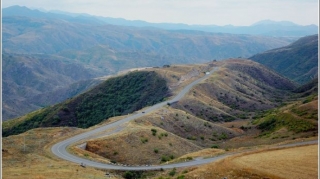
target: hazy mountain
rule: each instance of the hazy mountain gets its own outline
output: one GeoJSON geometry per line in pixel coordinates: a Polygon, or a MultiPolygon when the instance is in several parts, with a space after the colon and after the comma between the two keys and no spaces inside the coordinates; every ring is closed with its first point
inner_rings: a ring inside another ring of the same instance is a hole
{"type": "Polygon", "coordinates": [[[59,19],[21,17],[19,16],[7,16],[3,18],[3,51],[9,53],[39,53],[52,54],[62,52],[66,50],[76,50],[81,51],[101,45],[107,46],[112,50],[118,51],[137,52],[144,54],[155,54],[165,56],[175,56],[184,59],[196,59],[202,62],[212,59],[221,59],[240,56],[244,57],[248,57],[256,53],[270,49],[287,45],[290,39],[247,35],[223,34],[211,33],[196,31],[172,31],[156,29],[147,29],[131,27],[108,25],[96,25],[70,22],[59,19]]]}
{"type": "Polygon", "coordinates": [[[255,23],[250,26],[238,26],[228,25],[224,26],[210,25],[190,25],[179,23],[151,23],[139,20],[128,20],[121,18],[99,17],[86,14],[79,14],[57,11],[44,12],[37,10],[31,10],[25,7],[15,6],[10,7],[3,9],[3,16],[18,16],[32,17],[43,18],[41,17],[50,18],[58,18],[66,20],[70,22],[84,22],[94,24],[110,24],[123,26],[142,27],[159,28],[169,30],[191,30],[221,33],[244,34],[258,35],[275,36],[279,37],[283,36],[290,37],[299,37],[318,33],[318,26],[314,25],[310,25],[304,26],[300,25],[287,21],[282,21],[278,22],[269,20],[265,20],[255,23]]]}
{"type": "Polygon", "coordinates": [[[318,75],[318,35],[311,35],[313,36],[308,36],[301,38],[295,42],[287,46],[271,50],[261,53],[255,55],[249,58],[255,61],[265,65],[270,68],[298,83],[303,84],[317,77],[318,75]]]}
{"type": "Polygon", "coordinates": [[[100,71],[62,57],[46,55],[29,55],[7,54],[2,54],[2,80],[3,84],[2,97],[3,107],[2,112],[4,120],[16,117],[37,109],[40,107],[53,104],[61,101],[76,94],[82,90],[86,89],[82,81],[105,75],[105,72],[100,71]],[[46,94],[51,92],[52,93],[54,94],[50,95],[51,100],[46,99],[45,101],[40,99],[45,98],[46,94]],[[83,87],[75,88],[75,85],[68,87],[76,82],[81,83],[83,87]],[[52,92],[59,91],[59,93],[54,93],[52,92]]]}

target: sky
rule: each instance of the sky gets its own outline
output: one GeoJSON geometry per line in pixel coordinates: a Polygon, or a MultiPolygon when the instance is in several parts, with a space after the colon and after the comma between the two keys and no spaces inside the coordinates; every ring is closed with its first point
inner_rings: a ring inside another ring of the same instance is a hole
{"type": "Polygon", "coordinates": [[[25,6],[31,8],[36,8],[44,10],[58,10],[75,13],[84,13],[106,17],[123,18],[129,20],[140,20],[157,23],[163,22],[174,23],[182,23],[192,25],[198,24],[205,25],[225,25],[248,26],[256,22],[267,19],[277,21],[290,21],[302,25],[318,24],[319,8],[319,4],[318,0],[2,0],[2,8],[4,8],[15,5],[25,6]]]}

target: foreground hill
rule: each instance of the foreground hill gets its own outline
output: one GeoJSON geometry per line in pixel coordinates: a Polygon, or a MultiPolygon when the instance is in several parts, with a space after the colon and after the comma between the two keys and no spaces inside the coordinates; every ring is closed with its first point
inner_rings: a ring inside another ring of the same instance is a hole
{"type": "MultiPolygon", "coordinates": [[[[196,151],[205,155],[215,155],[222,151],[216,150],[207,151],[208,148],[216,148],[228,150],[232,148],[247,147],[258,145],[275,143],[290,139],[317,136],[318,109],[317,104],[317,92],[305,97],[300,96],[314,87],[305,88],[299,93],[292,93],[287,90],[295,88],[291,82],[257,63],[238,59],[239,60],[228,60],[212,64],[221,68],[207,80],[193,88],[185,98],[177,103],[166,106],[161,109],[133,121],[126,125],[123,130],[115,135],[101,137],[87,141],[85,149],[81,152],[76,148],[72,148],[81,156],[93,156],[98,155],[103,159],[108,160],[113,163],[129,165],[137,164],[142,165],[159,164],[169,162],[191,160],[196,156],[188,153],[196,151]],[[241,80],[237,76],[245,78],[247,82],[240,86],[233,85],[232,79],[241,80]],[[224,93],[224,88],[230,92],[223,98],[219,98],[219,93],[224,93]],[[209,88],[213,89],[207,92],[209,88]],[[255,91],[258,93],[249,93],[255,91]]],[[[178,66],[168,68],[167,72],[180,71],[178,66]]],[[[164,69],[160,69],[157,73],[164,74],[164,69]]]]}
{"type": "MultiPolygon", "coordinates": [[[[225,149],[250,146],[280,142],[284,140],[317,135],[317,99],[315,92],[310,96],[301,98],[302,93],[292,93],[287,90],[295,87],[290,81],[254,62],[237,59],[210,64],[220,66],[219,70],[212,75],[215,80],[210,78],[191,90],[189,95],[177,103],[166,106],[131,122],[115,135],[107,136],[102,136],[96,139],[88,140],[84,151],[73,148],[80,156],[92,157],[96,155],[100,156],[100,160],[109,160],[109,162],[130,165],[138,164],[142,165],[159,164],[169,162],[192,160],[195,155],[189,153],[202,151],[208,155],[215,155],[222,151],[216,150],[207,151],[207,148],[214,148],[225,149]],[[232,84],[231,79],[236,76],[244,76],[248,82],[245,87],[237,88],[233,86],[213,87],[225,84],[232,84]],[[220,99],[208,95],[215,91],[219,94],[225,88],[233,92],[227,93],[230,98],[220,99]],[[252,88],[262,93],[245,94],[252,88]],[[221,103],[225,100],[232,100],[233,95],[239,98],[229,103],[221,103]],[[210,93],[206,92],[205,84],[214,88],[210,93]],[[177,109],[186,105],[190,105],[192,109],[185,108],[177,109]],[[235,76],[224,78],[231,74],[235,76]],[[216,79],[221,79],[221,83],[216,79]],[[192,96],[193,101],[189,100],[192,96]],[[262,81],[257,83],[258,79],[262,81]]],[[[169,84],[173,87],[174,76],[172,72],[180,72],[183,66],[173,66],[166,69],[158,69],[158,73],[165,75],[171,79],[169,84]]],[[[185,76],[192,77],[191,73],[185,76]]],[[[204,71],[205,66],[201,66],[204,71]]],[[[194,69],[192,74],[196,74],[194,69]]]]}
{"type": "Polygon", "coordinates": [[[301,38],[295,42],[287,46],[271,50],[261,53],[254,55],[250,59],[260,63],[272,69],[294,81],[300,84],[304,84],[318,76],[318,35],[311,35],[313,36],[308,36],[301,38]]]}

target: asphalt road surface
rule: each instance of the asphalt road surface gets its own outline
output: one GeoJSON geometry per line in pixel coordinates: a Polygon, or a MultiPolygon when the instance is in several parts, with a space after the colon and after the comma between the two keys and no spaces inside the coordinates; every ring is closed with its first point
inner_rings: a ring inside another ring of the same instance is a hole
{"type": "MultiPolygon", "coordinates": [[[[132,120],[143,116],[151,112],[164,106],[168,103],[172,103],[180,100],[193,86],[206,79],[219,68],[215,67],[210,73],[194,81],[188,85],[177,95],[173,99],[169,100],[156,104],[153,106],[149,107],[142,112],[139,112],[116,122],[109,124],[75,136],[62,141],[52,146],[51,150],[53,154],[63,159],[76,163],[97,168],[105,169],[124,170],[150,170],[175,168],[184,167],[194,166],[209,163],[226,157],[235,154],[226,154],[210,158],[199,158],[195,160],[188,161],[180,163],[167,164],[163,165],[158,165],[146,166],[148,165],[140,166],[126,166],[119,164],[109,164],[101,163],[82,158],[71,154],[66,150],[68,146],[79,141],[83,140],[87,140],[92,138],[96,138],[98,134],[104,131],[108,130],[109,132],[102,135],[111,135],[118,132],[124,128],[120,125],[132,120]]],[[[299,145],[298,143],[294,145],[299,145]]]]}

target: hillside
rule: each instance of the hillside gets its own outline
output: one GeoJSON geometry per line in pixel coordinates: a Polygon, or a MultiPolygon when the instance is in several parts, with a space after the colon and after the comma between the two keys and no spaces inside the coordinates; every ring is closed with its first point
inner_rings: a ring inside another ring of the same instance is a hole
{"type": "Polygon", "coordinates": [[[294,138],[294,135],[304,132],[316,136],[318,127],[318,96],[310,96],[310,102],[306,101],[300,101],[295,103],[291,105],[286,106],[276,110],[271,110],[267,113],[261,118],[252,122],[259,125],[256,126],[263,132],[258,136],[262,137],[266,137],[276,139],[281,137],[285,138],[289,137],[294,138]],[[292,135],[288,135],[287,131],[288,132],[292,135]]]}
{"type": "Polygon", "coordinates": [[[3,120],[5,120],[17,117],[45,106],[51,105],[62,101],[79,93],[95,84],[99,83],[99,80],[94,80],[93,78],[104,75],[109,73],[102,70],[98,70],[92,67],[84,65],[66,58],[50,55],[30,55],[8,54],[4,53],[2,56],[2,74],[3,90],[2,88],[3,106],[2,113],[3,120]],[[46,98],[46,100],[41,100],[41,98],[46,98]]]}
{"type": "Polygon", "coordinates": [[[260,63],[274,70],[292,80],[300,84],[306,83],[318,76],[318,35],[311,35],[313,36],[308,36],[301,38],[293,43],[287,46],[271,50],[261,53],[254,55],[250,59],[260,63]]]}
{"type": "Polygon", "coordinates": [[[318,93],[318,78],[316,78],[314,79],[308,83],[305,84],[295,89],[293,92],[298,93],[303,97],[305,97],[311,95],[317,95],[318,93]]]}
{"type": "Polygon", "coordinates": [[[237,119],[243,119],[252,118],[257,112],[267,110],[278,106],[287,100],[288,96],[291,93],[287,90],[295,89],[295,85],[291,82],[259,64],[248,60],[240,59],[222,61],[215,63],[222,68],[212,76],[205,82],[194,88],[184,99],[173,105],[173,107],[184,110],[198,117],[211,121],[231,121],[237,119]]]}
{"type": "Polygon", "coordinates": [[[6,136],[19,133],[38,127],[63,126],[75,126],[85,128],[95,125],[110,117],[117,115],[123,115],[131,113],[144,107],[161,101],[170,94],[164,80],[153,72],[133,72],[126,75],[109,79],[85,93],[79,95],[56,105],[47,107],[31,113],[16,119],[7,121],[3,126],[3,136],[6,136]]]}

